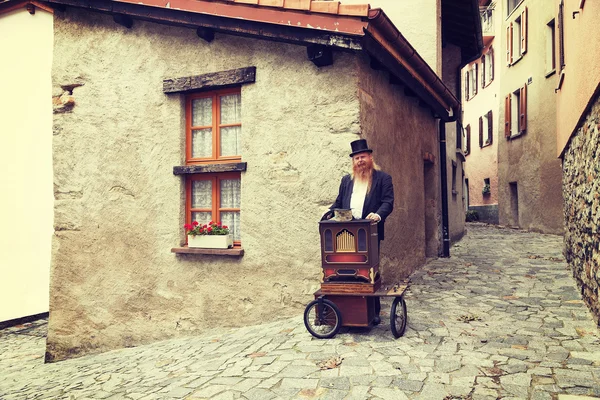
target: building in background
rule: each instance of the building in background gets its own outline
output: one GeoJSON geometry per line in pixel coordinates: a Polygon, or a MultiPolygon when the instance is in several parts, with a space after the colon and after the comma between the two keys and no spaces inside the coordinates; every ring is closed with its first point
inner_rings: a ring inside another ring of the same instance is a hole
{"type": "Polygon", "coordinates": [[[466,183],[468,187],[468,209],[476,212],[479,221],[498,224],[498,142],[504,137],[499,135],[499,104],[498,95],[500,86],[497,71],[502,59],[502,53],[495,45],[501,41],[495,39],[500,31],[502,19],[498,14],[496,2],[491,0],[480,0],[480,9],[484,48],[481,57],[465,66],[462,71],[463,93],[462,99],[463,115],[463,132],[464,142],[463,147],[466,158],[466,183]]]}
{"type": "Polygon", "coordinates": [[[48,293],[53,223],[52,132],[51,73],[53,38],[53,17],[51,8],[43,5],[35,8],[31,2],[0,3],[0,52],[2,59],[0,66],[0,85],[4,94],[0,99],[0,181],[2,196],[0,203],[0,220],[2,224],[0,235],[0,326],[36,317],[49,311],[48,293]]]}
{"type": "Polygon", "coordinates": [[[563,175],[562,194],[564,201],[565,247],[566,258],[581,289],[583,297],[597,319],[600,323],[600,304],[598,296],[600,288],[600,84],[600,26],[597,21],[600,16],[600,2],[591,0],[557,0],[554,15],[555,44],[546,48],[555,53],[551,67],[557,72],[553,78],[557,94],[556,99],[557,151],[563,161],[563,175]]]}
{"type": "MultiPolygon", "coordinates": [[[[387,0],[371,0],[370,7],[381,7],[419,54],[437,74],[457,98],[461,98],[460,71],[465,64],[479,58],[483,45],[480,22],[478,15],[478,0],[429,0],[409,1],[387,0]]],[[[462,124],[461,118],[458,114],[456,121],[444,124],[445,158],[444,168],[447,183],[445,192],[448,208],[447,240],[446,245],[461,238],[465,231],[464,220],[468,194],[466,190],[464,165],[465,157],[463,149],[462,124]]],[[[362,0],[344,0],[342,4],[359,4],[362,0]]],[[[431,247],[428,251],[428,256],[435,256],[439,251],[431,247]]]]}
{"type": "Polygon", "coordinates": [[[497,57],[502,54],[501,67],[495,77],[499,77],[499,127],[504,136],[498,140],[498,211],[500,224],[541,232],[563,234],[561,182],[561,163],[556,154],[556,101],[555,94],[557,70],[553,55],[553,46],[556,23],[556,13],[547,0],[503,0],[496,3],[496,15],[502,22],[500,40],[496,40],[503,51],[495,51],[497,57]]]}

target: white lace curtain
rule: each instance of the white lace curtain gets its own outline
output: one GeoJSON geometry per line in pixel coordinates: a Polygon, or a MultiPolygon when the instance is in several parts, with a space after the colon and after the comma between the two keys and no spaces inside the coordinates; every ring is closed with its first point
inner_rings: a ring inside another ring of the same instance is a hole
{"type": "MultiPolygon", "coordinates": [[[[205,158],[212,157],[213,153],[212,144],[212,118],[213,98],[201,98],[192,100],[192,126],[203,129],[194,129],[192,132],[192,157],[197,158],[205,158]]],[[[220,125],[241,124],[241,96],[239,93],[220,96],[220,125]]],[[[237,126],[220,127],[220,156],[232,156],[241,154],[241,126],[237,126]]]]}
{"type": "MultiPolygon", "coordinates": [[[[220,181],[220,208],[240,208],[241,200],[241,183],[240,179],[225,179],[220,181]]],[[[235,211],[233,212],[221,212],[221,222],[229,227],[233,233],[234,239],[239,241],[240,237],[240,211],[235,211]]]]}

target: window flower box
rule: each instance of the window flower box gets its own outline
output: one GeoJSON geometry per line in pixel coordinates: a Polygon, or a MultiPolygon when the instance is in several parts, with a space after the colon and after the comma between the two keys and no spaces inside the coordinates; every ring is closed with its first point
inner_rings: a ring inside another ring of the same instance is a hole
{"type": "Polygon", "coordinates": [[[226,235],[188,235],[188,248],[206,248],[225,249],[233,247],[233,238],[231,234],[226,235]]]}

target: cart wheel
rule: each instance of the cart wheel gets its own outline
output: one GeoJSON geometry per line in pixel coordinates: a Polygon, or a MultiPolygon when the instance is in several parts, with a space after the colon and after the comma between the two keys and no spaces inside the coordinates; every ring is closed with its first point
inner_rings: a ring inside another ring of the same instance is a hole
{"type": "Polygon", "coordinates": [[[404,333],[406,327],[407,319],[407,311],[406,304],[402,296],[395,298],[393,302],[391,307],[390,320],[391,331],[395,338],[401,337],[404,333]]]}
{"type": "Polygon", "coordinates": [[[307,330],[315,337],[321,339],[331,338],[336,335],[342,325],[341,313],[336,305],[332,302],[326,299],[318,299],[309,303],[306,307],[304,314],[304,323],[307,330]]]}

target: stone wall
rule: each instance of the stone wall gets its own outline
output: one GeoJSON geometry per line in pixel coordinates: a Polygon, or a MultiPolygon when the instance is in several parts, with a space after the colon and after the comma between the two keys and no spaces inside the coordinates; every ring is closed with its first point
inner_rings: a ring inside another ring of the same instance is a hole
{"type": "Polygon", "coordinates": [[[337,195],[340,177],[349,171],[349,143],[358,137],[360,127],[357,91],[357,64],[354,54],[335,52],[333,66],[318,68],[307,59],[305,47],[219,34],[210,44],[197,37],[195,30],[135,20],[132,30],[115,24],[111,16],[67,8],[66,12],[56,12],[53,74],[56,102],[53,140],[55,215],[47,360],[54,360],[183,335],[196,334],[206,328],[247,325],[300,314],[319,285],[320,274],[319,219],[337,195]],[[246,254],[241,258],[174,254],[169,250],[184,243],[184,178],[173,175],[173,167],[184,163],[185,125],[183,96],[163,94],[163,79],[203,74],[256,65],[256,82],[242,86],[242,160],[249,165],[242,175],[241,241],[246,254]]]}
{"type": "Polygon", "coordinates": [[[600,282],[600,97],[597,97],[586,117],[582,124],[572,137],[565,151],[563,158],[563,195],[564,201],[566,258],[582,291],[582,295],[595,316],[596,320],[600,322],[600,304],[599,300],[600,282]]]}
{"type": "Polygon", "coordinates": [[[483,205],[481,206],[469,206],[469,211],[476,211],[478,214],[478,221],[493,224],[499,224],[498,211],[498,205],[483,205]]]}

